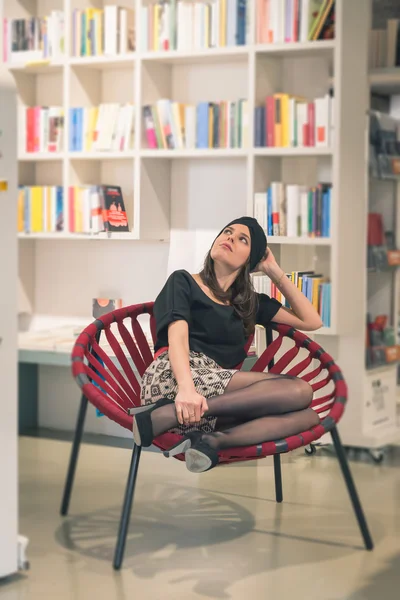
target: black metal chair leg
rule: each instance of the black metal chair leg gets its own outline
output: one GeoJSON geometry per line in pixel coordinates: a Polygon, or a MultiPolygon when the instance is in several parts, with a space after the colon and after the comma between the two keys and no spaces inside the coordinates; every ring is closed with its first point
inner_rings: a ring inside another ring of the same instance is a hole
{"type": "Polygon", "coordinates": [[[120,522],[118,535],[113,564],[115,570],[119,570],[122,565],[129,525],[133,499],[141,453],[141,447],[134,445],[128,479],[126,487],[124,500],[120,522]]]}
{"type": "Polygon", "coordinates": [[[82,437],[88,402],[87,398],[82,394],[77,420],[74,437],[66,480],[64,490],[60,512],[62,516],[67,515],[69,507],[71,493],[75,475],[76,468],[82,437]]]}
{"type": "Polygon", "coordinates": [[[360,529],[366,549],[371,551],[373,548],[373,543],[365,517],[353,479],[348,463],[344,448],[343,448],[337,428],[334,428],[331,432],[332,438],[340,465],[350,497],[353,507],[360,529]]]}
{"type": "Polygon", "coordinates": [[[274,458],[274,467],[275,483],[276,501],[280,504],[283,500],[282,482],[281,463],[281,459],[280,454],[275,454],[273,458],[274,458]]]}

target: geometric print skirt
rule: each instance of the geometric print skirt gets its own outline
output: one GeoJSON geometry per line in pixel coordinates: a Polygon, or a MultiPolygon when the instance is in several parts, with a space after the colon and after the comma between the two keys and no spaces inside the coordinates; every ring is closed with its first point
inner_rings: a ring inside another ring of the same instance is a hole
{"type": "MultiPolygon", "coordinates": [[[[234,369],[225,369],[221,367],[212,359],[202,353],[189,351],[189,363],[194,384],[196,391],[207,399],[214,396],[223,394],[232,377],[238,371],[234,369]]],[[[172,370],[169,359],[168,350],[166,350],[151,363],[143,375],[141,387],[141,405],[152,404],[163,398],[175,400],[178,390],[178,385],[172,370]]],[[[213,417],[205,417],[196,425],[180,425],[170,431],[175,433],[184,434],[190,431],[198,430],[209,433],[215,430],[217,418],[213,417]]]]}

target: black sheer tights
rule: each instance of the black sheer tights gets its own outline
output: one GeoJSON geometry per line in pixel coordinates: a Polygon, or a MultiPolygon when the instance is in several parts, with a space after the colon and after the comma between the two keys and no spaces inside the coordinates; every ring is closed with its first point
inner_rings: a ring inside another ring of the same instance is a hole
{"type": "MultiPolygon", "coordinates": [[[[246,446],[275,440],[302,432],[319,423],[319,416],[309,407],[312,399],[312,388],[307,382],[291,376],[251,372],[239,372],[234,374],[224,393],[207,399],[209,409],[204,415],[217,417],[217,430],[212,433],[205,433],[203,439],[211,446],[217,449],[246,446]]],[[[174,404],[161,407],[152,412],[151,417],[155,437],[178,425],[174,404]]]]}

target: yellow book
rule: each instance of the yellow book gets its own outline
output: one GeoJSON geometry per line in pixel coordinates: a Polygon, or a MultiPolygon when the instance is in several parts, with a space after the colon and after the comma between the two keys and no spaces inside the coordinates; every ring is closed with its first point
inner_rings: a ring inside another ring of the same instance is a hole
{"type": "Polygon", "coordinates": [[[81,233],[83,228],[82,218],[81,211],[81,188],[76,185],[74,192],[74,224],[75,226],[74,231],[77,233],[81,233]]]}
{"type": "Polygon", "coordinates": [[[213,105],[214,104],[210,103],[208,111],[208,146],[209,148],[213,148],[213,105]]]}
{"type": "Polygon", "coordinates": [[[219,38],[221,47],[226,46],[226,40],[227,18],[227,0],[220,0],[220,34],[219,38]]]}
{"type": "Polygon", "coordinates": [[[21,187],[18,192],[18,200],[17,227],[18,232],[23,232],[24,230],[24,220],[25,198],[25,188],[21,187]]]}
{"type": "Polygon", "coordinates": [[[312,304],[314,308],[318,311],[319,307],[319,288],[320,284],[325,280],[322,278],[316,278],[312,280],[312,304]]]}
{"type": "Polygon", "coordinates": [[[86,33],[85,31],[86,39],[86,54],[87,56],[91,56],[94,54],[93,49],[94,51],[93,45],[91,26],[91,20],[94,19],[95,15],[95,9],[91,8],[87,8],[85,12],[86,12],[86,33]]]}
{"type": "Polygon", "coordinates": [[[43,228],[43,187],[39,186],[31,186],[31,229],[32,233],[38,233],[42,232],[43,228]]]}
{"type": "Polygon", "coordinates": [[[103,15],[104,11],[99,9],[95,9],[95,27],[96,49],[96,55],[102,55],[104,51],[103,46],[103,15]]]}
{"type": "Polygon", "coordinates": [[[303,279],[300,275],[298,279],[298,284],[297,286],[300,291],[302,291],[302,287],[303,279]]]}
{"type": "Polygon", "coordinates": [[[275,146],[289,147],[290,143],[290,134],[289,111],[289,106],[290,94],[283,94],[279,93],[274,95],[275,101],[280,100],[279,105],[276,101],[275,107],[278,108],[280,114],[276,115],[275,128],[275,135],[277,131],[276,127],[278,126],[278,134],[280,143],[278,144],[275,137],[275,146]],[[279,120],[279,123],[276,122],[279,120]]]}

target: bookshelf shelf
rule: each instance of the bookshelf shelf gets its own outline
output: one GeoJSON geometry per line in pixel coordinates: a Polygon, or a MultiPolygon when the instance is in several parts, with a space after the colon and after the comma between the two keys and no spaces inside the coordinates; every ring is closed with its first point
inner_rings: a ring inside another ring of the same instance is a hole
{"type": "Polygon", "coordinates": [[[309,246],[331,246],[332,242],[331,238],[324,238],[322,237],[316,238],[296,237],[278,236],[268,236],[268,245],[286,245],[309,246]]]}
{"type": "Polygon", "coordinates": [[[130,54],[110,56],[102,55],[98,56],[78,57],[70,57],[67,64],[72,67],[79,67],[91,69],[112,69],[116,67],[120,68],[126,65],[128,67],[134,65],[136,58],[136,53],[130,53],[130,54]]]}
{"type": "Polygon", "coordinates": [[[180,159],[205,158],[209,159],[218,158],[246,158],[250,152],[246,149],[238,148],[240,149],[216,149],[170,150],[151,150],[141,149],[140,154],[141,158],[172,159],[180,159]]]}
{"type": "Polygon", "coordinates": [[[68,152],[68,158],[72,161],[85,161],[92,160],[96,161],[109,160],[129,160],[134,159],[136,155],[135,151],[113,152],[101,151],[96,152],[68,152]]]}
{"type": "Polygon", "coordinates": [[[333,152],[332,148],[326,147],[268,147],[264,148],[254,148],[254,155],[257,157],[298,157],[307,156],[311,157],[314,156],[331,156],[333,152]]]}
{"type": "Polygon", "coordinates": [[[324,53],[328,55],[332,54],[335,48],[335,40],[324,40],[322,41],[298,42],[286,43],[264,44],[257,44],[255,47],[256,54],[267,54],[279,56],[283,56],[295,53],[296,57],[311,56],[317,54],[324,53]]]}
{"type": "Polygon", "coordinates": [[[120,232],[122,233],[113,232],[109,234],[105,233],[95,234],[75,233],[65,232],[57,232],[55,233],[18,233],[18,238],[22,240],[48,240],[55,241],[53,240],[90,241],[132,241],[138,239],[133,232],[120,232]]]}
{"type": "Polygon", "coordinates": [[[373,70],[369,74],[369,83],[372,92],[385,94],[386,95],[394,95],[400,93],[400,67],[395,68],[389,68],[373,70]]]}
{"type": "Polygon", "coordinates": [[[234,46],[230,47],[208,49],[186,52],[177,50],[167,51],[147,51],[140,54],[141,60],[145,62],[158,62],[168,64],[185,64],[208,63],[214,63],[234,61],[244,61],[248,59],[249,53],[249,46],[234,46]]]}
{"type": "Polygon", "coordinates": [[[6,66],[10,71],[15,73],[36,74],[41,74],[61,72],[65,65],[65,61],[54,61],[44,60],[42,61],[37,61],[29,63],[10,63],[6,66]]]}
{"type": "Polygon", "coordinates": [[[64,157],[64,153],[54,153],[48,152],[50,153],[23,153],[18,156],[18,161],[23,162],[40,162],[57,161],[61,161],[64,157]]]}

